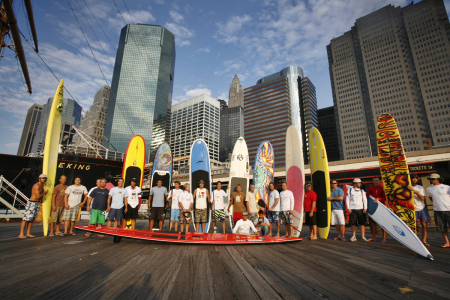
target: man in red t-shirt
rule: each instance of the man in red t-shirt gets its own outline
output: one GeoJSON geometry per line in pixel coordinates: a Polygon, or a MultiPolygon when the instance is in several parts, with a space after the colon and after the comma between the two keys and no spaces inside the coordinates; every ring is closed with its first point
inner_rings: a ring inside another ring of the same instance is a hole
{"type": "Polygon", "coordinates": [[[311,183],[306,183],[305,185],[306,193],[305,191],[304,202],[304,206],[305,222],[308,226],[309,224],[310,231],[310,235],[308,238],[311,240],[317,240],[317,234],[316,207],[317,195],[311,188],[311,183]]]}
{"type": "MultiPolygon", "coordinates": [[[[380,178],[376,177],[373,180],[374,185],[369,187],[368,191],[367,192],[367,198],[369,202],[369,196],[371,196],[375,198],[374,203],[375,203],[379,201],[384,205],[386,205],[386,199],[383,186],[381,184],[380,178]]],[[[369,217],[370,230],[371,228],[372,237],[367,241],[376,241],[376,227],[377,223],[370,218],[369,217]]],[[[386,243],[386,231],[382,229],[382,243],[386,243]]]]}

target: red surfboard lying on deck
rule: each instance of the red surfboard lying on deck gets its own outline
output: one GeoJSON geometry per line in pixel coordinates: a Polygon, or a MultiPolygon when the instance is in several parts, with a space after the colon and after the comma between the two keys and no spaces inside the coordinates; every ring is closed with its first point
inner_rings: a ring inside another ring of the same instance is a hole
{"type": "Polygon", "coordinates": [[[282,243],[302,241],[302,238],[279,238],[264,236],[229,234],[199,233],[190,232],[186,234],[176,233],[153,232],[148,230],[137,230],[113,228],[90,226],[75,226],[76,229],[107,235],[115,236],[114,242],[119,242],[122,237],[152,241],[161,242],[197,244],[221,244],[225,245],[230,244],[261,244],[282,243]]]}

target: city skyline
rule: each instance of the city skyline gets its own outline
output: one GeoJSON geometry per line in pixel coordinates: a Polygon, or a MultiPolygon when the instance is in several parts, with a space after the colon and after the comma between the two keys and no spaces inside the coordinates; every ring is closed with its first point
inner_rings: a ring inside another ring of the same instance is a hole
{"type": "MultiPolygon", "coordinates": [[[[333,37],[341,35],[353,24],[354,20],[389,4],[404,6],[410,2],[401,0],[349,1],[327,1],[326,5],[315,1],[286,2],[282,1],[208,2],[183,4],[167,1],[126,1],[127,9],[123,3],[118,3],[120,12],[106,1],[90,1],[81,2],[81,7],[100,42],[98,42],[76,2],[72,6],[101,67],[107,81],[110,86],[120,29],[127,23],[143,23],[165,26],[176,35],[177,61],[173,99],[174,104],[204,93],[216,98],[227,100],[230,82],[237,71],[243,88],[253,85],[257,79],[290,65],[300,65],[316,87],[319,109],[332,105],[331,89],[327,61],[326,46],[333,37]],[[98,24],[102,26],[108,38],[103,33],[98,24]],[[351,4],[352,10],[346,9],[351,4]]],[[[86,111],[92,103],[96,91],[106,83],[97,65],[68,4],[58,1],[40,1],[33,4],[39,44],[39,53],[59,78],[63,78],[67,89],[86,111]]],[[[16,153],[28,108],[34,103],[43,104],[52,96],[57,85],[56,80],[26,42],[24,43],[33,89],[32,96],[25,93],[13,54],[4,50],[0,63],[0,74],[7,74],[7,78],[0,86],[0,128],[4,134],[0,137],[0,153],[16,153]]],[[[23,29],[25,36],[31,41],[26,31],[26,19],[22,14],[17,16],[19,27],[23,29]]],[[[66,91],[64,96],[73,98],[66,91]]],[[[450,0],[444,1],[449,8],[450,0]]]]}

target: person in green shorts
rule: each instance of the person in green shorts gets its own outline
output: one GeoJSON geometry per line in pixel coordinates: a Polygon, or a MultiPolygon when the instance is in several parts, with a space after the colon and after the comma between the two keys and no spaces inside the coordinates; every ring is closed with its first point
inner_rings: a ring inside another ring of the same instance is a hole
{"type": "Polygon", "coordinates": [[[95,189],[90,193],[89,198],[89,203],[94,199],[91,209],[88,204],[87,211],[91,210],[91,214],[90,225],[95,226],[101,227],[105,222],[105,216],[103,213],[107,208],[107,203],[109,191],[106,187],[106,179],[101,179],[100,187],[95,189]]]}

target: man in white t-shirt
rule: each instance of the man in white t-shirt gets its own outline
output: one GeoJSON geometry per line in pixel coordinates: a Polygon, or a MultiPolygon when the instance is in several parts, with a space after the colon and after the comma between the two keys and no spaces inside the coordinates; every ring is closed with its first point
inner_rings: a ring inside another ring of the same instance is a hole
{"type": "MultiPolygon", "coordinates": [[[[200,186],[196,189],[195,189],[193,194],[193,198],[195,202],[195,212],[194,217],[195,215],[196,232],[198,232],[201,223],[204,233],[206,229],[205,225],[208,220],[208,202],[212,203],[211,201],[208,189],[205,188],[205,184],[204,180],[200,180],[198,185],[200,186]]],[[[209,209],[212,209],[211,205],[209,209]]]]}
{"type": "Polygon", "coordinates": [[[223,233],[225,233],[226,228],[226,224],[225,220],[226,218],[224,202],[224,197],[227,197],[227,193],[223,190],[222,189],[222,183],[219,181],[216,183],[217,189],[213,191],[213,199],[212,204],[213,208],[212,215],[212,219],[213,223],[212,223],[214,231],[217,231],[216,224],[216,222],[221,222],[222,224],[223,233]]]}
{"type": "Polygon", "coordinates": [[[365,237],[365,227],[367,224],[367,219],[366,215],[367,211],[367,200],[366,193],[361,189],[362,181],[358,178],[353,179],[353,188],[348,189],[346,197],[346,204],[348,211],[350,215],[350,222],[352,233],[352,237],[349,241],[353,242],[357,241],[356,234],[356,225],[359,224],[362,236],[361,241],[368,242],[368,241],[365,237]]]}
{"type": "Polygon", "coordinates": [[[255,188],[255,184],[250,184],[250,188],[249,191],[246,196],[248,201],[248,206],[249,212],[248,210],[249,216],[249,221],[250,219],[253,223],[257,218],[258,220],[258,213],[259,207],[257,207],[257,204],[255,194],[254,192],[255,188]]]}
{"type": "Polygon", "coordinates": [[[427,236],[427,223],[431,222],[431,217],[430,217],[427,209],[425,200],[426,198],[426,194],[425,190],[422,186],[417,184],[419,180],[419,178],[417,174],[410,175],[412,185],[407,188],[413,193],[416,218],[417,223],[421,223],[422,227],[422,241],[425,246],[431,246],[426,242],[427,236]]]}
{"type": "Polygon", "coordinates": [[[269,184],[269,197],[268,214],[268,218],[270,225],[269,232],[268,236],[273,236],[272,233],[272,224],[276,222],[277,229],[277,233],[276,237],[280,237],[280,216],[279,218],[280,210],[280,197],[279,192],[275,189],[275,185],[272,181],[269,184]]]}
{"type": "MultiPolygon", "coordinates": [[[[113,220],[114,228],[116,228],[121,220],[122,222],[122,218],[124,211],[126,214],[128,205],[127,200],[128,197],[126,189],[123,186],[124,182],[124,178],[120,178],[116,181],[118,182],[118,186],[111,189],[108,196],[107,203],[107,207],[106,212],[108,212],[107,221],[107,227],[111,227],[111,223],[113,220]]],[[[123,228],[125,221],[121,224],[123,228]]]]}
{"type": "Polygon", "coordinates": [[[63,217],[64,223],[64,228],[65,232],[60,236],[77,235],[73,231],[74,226],[76,220],[78,216],[79,208],[83,206],[86,202],[88,193],[86,187],[81,184],[81,177],[74,177],[74,185],[69,186],[66,190],[64,199],[65,203],[65,208],[63,217]],[[70,223],[70,233],[67,232],[69,228],[70,223]],[[83,194],[84,196],[84,200],[82,203],[83,194]]]}
{"type": "Polygon", "coordinates": [[[179,204],[181,212],[180,217],[181,232],[185,231],[184,230],[184,225],[186,234],[189,230],[189,224],[192,218],[192,211],[194,202],[193,200],[193,196],[190,191],[190,184],[188,183],[184,185],[184,192],[180,195],[179,200],[179,204]]]}
{"type": "Polygon", "coordinates": [[[450,245],[448,237],[448,227],[450,227],[450,186],[442,184],[443,180],[438,174],[434,173],[429,176],[428,178],[433,185],[427,188],[427,195],[433,203],[435,217],[435,221],[437,230],[441,232],[445,240],[445,244],[440,248],[450,248],[450,245]]]}
{"type": "Polygon", "coordinates": [[[236,226],[232,229],[232,233],[235,234],[245,235],[249,235],[253,233],[257,233],[258,231],[255,227],[252,221],[248,220],[248,212],[244,211],[243,213],[242,211],[242,219],[238,220],[235,225],[236,226]]]}
{"type": "Polygon", "coordinates": [[[138,214],[139,208],[141,204],[142,192],[141,188],[137,185],[137,180],[138,179],[134,178],[130,180],[130,186],[129,186],[125,188],[127,192],[128,197],[127,202],[128,203],[127,208],[127,212],[123,215],[124,220],[123,224],[123,228],[126,228],[127,221],[131,219],[132,229],[135,229],[136,219],[138,218],[138,214]]]}
{"type": "Polygon", "coordinates": [[[293,223],[293,218],[294,198],[293,193],[289,190],[287,188],[287,183],[283,181],[282,186],[282,191],[280,194],[280,202],[281,200],[280,210],[281,218],[285,225],[286,231],[286,235],[283,237],[293,237],[293,228],[291,227],[293,223]]]}
{"type": "Polygon", "coordinates": [[[183,191],[180,187],[180,183],[179,181],[175,181],[175,189],[173,189],[169,192],[168,197],[168,198],[171,202],[171,209],[170,216],[169,231],[171,231],[173,226],[174,221],[175,223],[175,232],[177,232],[180,219],[180,213],[179,198],[183,191]]]}

